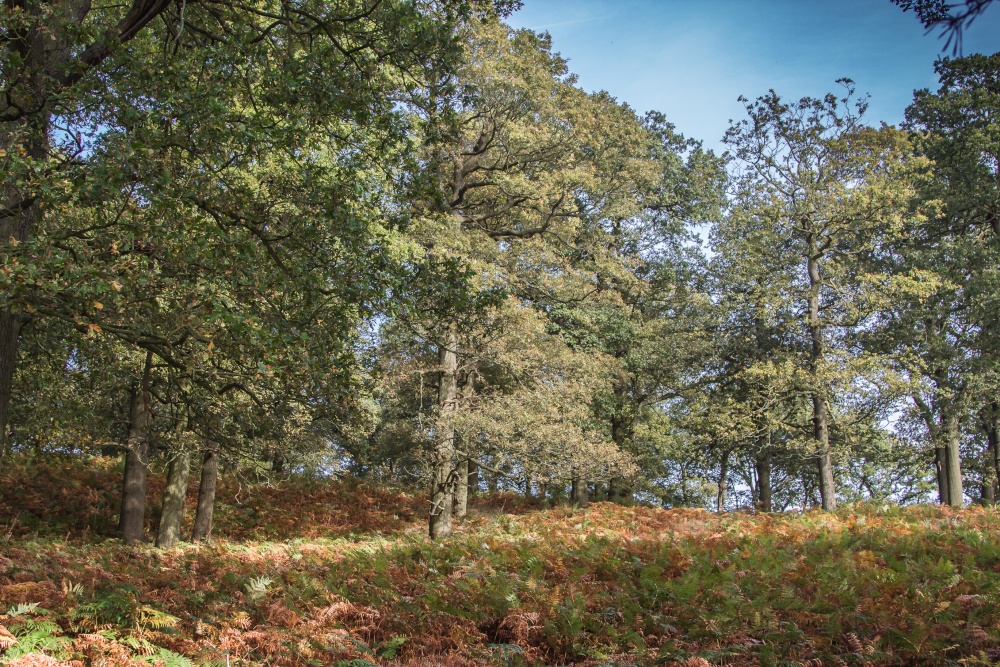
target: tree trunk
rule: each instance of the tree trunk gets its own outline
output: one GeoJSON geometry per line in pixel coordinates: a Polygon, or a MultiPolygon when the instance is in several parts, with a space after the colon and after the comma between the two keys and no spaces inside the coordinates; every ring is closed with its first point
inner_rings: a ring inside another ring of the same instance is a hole
{"type": "Polygon", "coordinates": [[[166,483],[164,491],[159,527],[156,542],[157,547],[167,549],[173,548],[179,540],[182,526],[184,506],[187,491],[190,465],[190,455],[188,451],[180,450],[175,452],[169,465],[166,483]]]}
{"type": "Polygon", "coordinates": [[[201,473],[196,514],[192,535],[192,542],[208,541],[211,535],[219,465],[219,457],[217,447],[205,450],[201,473]]]}
{"type": "Polygon", "coordinates": [[[571,485],[571,504],[578,507],[584,507],[589,503],[588,490],[588,485],[587,481],[578,475],[574,475],[571,485]]]}
{"type": "Polygon", "coordinates": [[[820,448],[817,462],[818,470],[820,496],[822,509],[828,511],[834,511],[837,506],[835,491],[835,483],[833,475],[832,459],[829,449],[829,428],[828,417],[825,400],[819,396],[814,396],[814,418],[815,436],[820,448]]]}
{"type": "Polygon", "coordinates": [[[804,468],[802,471],[803,499],[802,509],[805,513],[814,503],[813,491],[810,485],[811,474],[809,476],[807,472],[804,468]]]}
{"type": "Polygon", "coordinates": [[[994,423],[992,436],[994,460],[994,496],[998,499],[1000,499],[1000,439],[996,425],[994,423]]]}
{"type": "MultiPolygon", "coordinates": [[[[931,441],[935,446],[934,468],[938,491],[939,504],[948,504],[949,499],[946,444],[943,440],[942,427],[945,421],[942,417],[940,425],[937,414],[934,409],[923,400],[919,393],[915,392],[912,397],[914,403],[923,419],[926,429],[931,441]]],[[[938,392],[942,387],[942,380],[938,371],[933,373],[938,392]]],[[[928,328],[934,323],[928,321],[928,328]]]]}
{"type": "Polygon", "coordinates": [[[621,488],[621,478],[614,477],[609,479],[607,485],[606,499],[610,502],[621,504],[623,502],[624,498],[623,490],[621,488]]]}
{"type": "Polygon", "coordinates": [[[469,470],[467,480],[468,493],[470,496],[474,496],[479,492],[480,478],[479,466],[474,461],[468,461],[469,470]]]}
{"type": "Polygon", "coordinates": [[[995,416],[998,412],[994,409],[993,415],[984,422],[988,443],[985,466],[987,472],[984,476],[990,489],[990,499],[995,503],[1000,496],[1000,437],[995,416]]]}
{"type": "Polygon", "coordinates": [[[190,464],[190,453],[184,449],[182,440],[187,427],[187,411],[182,408],[178,413],[175,435],[178,441],[174,447],[168,469],[162,501],[159,525],[155,545],[160,548],[173,548],[179,540],[183,519],[184,505],[187,493],[190,464]]]}
{"type": "Polygon", "coordinates": [[[456,517],[461,518],[466,516],[468,508],[468,498],[469,460],[463,458],[458,464],[455,477],[455,505],[454,512],[456,517]]]}
{"type": "Polygon", "coordinates": [[[948,504],[949,496],[947,466],[947,447],[935,447],[935,468],[939,494],[939,500],[940,504],[948,504]]]}
{"type": "Polygon", "coordinates": [[[826,383],[820,376],[820,367],[825,358],[822,323],[820,317],[820,293],[822,282],[815,237],[810,233],[808,237],[809,254],[807,258],[807,266],[810,288],[808,298],[809,317],[808,324],[811,342],[810,374],[812,375],[813,389],[812,399],[813,405],[814,439],[817,452],[818,475],[822,509],[829,511],[836,509],[835,483],[832,466],[832,459],[829,448],[829,420],[826,393],[822,388],[826,383]]]}
{"type": "MultiPolygon", "coordinates": [[[[7,437],[10,405],[17,362],[17,353],[22,317],[18,311],[0,308],[0,468],[8,446],[7,437]]],[[[11,214],[0,217],[0,244],[6,246],[10,244],[21,245],[27,242],[42,216],[38,204],[22,205],[30,195],[15,184],[0,191],[0,209],[14,210],[11,214]]],[[[44,111],[25,121],[15,122],[17,126],[5,131],[0,128],[0,147],[3,153],[15,155],[23,151],[24,155],[43,163],[49,151],[49,114],[44,111]]],[[[31,44],[31,53],[37,55],[46,51],[49,36],[42,31],[34,31],[33,37],[28,40],[31,44]]],[[[43,72],[34,72],[38,77],[38,81],[24,83],[41,97],[45,96],[43,72]]],[[[0,109],[7,109],[7,105],[0,101],[0,109]]],[[[31,100],[22,100],[30,108],[31,100]]]]}
{"type": "Polygon", "coordinates": [[[756,458],[755,463],[759,501],[758,506],[759,511],[764,512],[772,512],[771,460],[768,454],[761,454],[756,458]]]}
{"type": "Polygon", "coordinates": [[[717,513],[724,513],[727,490],[727,484],[728,468],[730,452],[725,450],[721,455],[720,464],[720,473],[717,486],[717,513]]]}
{"type": "Polygon", "coordinates": [[[433,470],[429,519],[429,534],[432,539],[446,537],[452,533],[452,510],[455,476],[455,434],[454,417],[457,406],[457,375],[458,367],[457,348],[458,338],[456,325],[453,323],[448,326],[446,337],[439,352],[440,374],[438,393],[438,416],[437,431],[432,466],[433,470]]]}
{"type": "Polygon", "coordinates": [[[8,414],[13,390],[13,380],[15,372],[20,325],[20,314],[8,311],[0,311],[0,470],[8,447],[7,436],[8,414]]]}
{"type": "MultiPolygon", "coordinates": [[[[626,502],[632,498],[632,491],[628,484],[623,478],[617,477],[613,477],[608,480],[607,495],[607,501],[621,504],[626,502]]],[[[611,420],[611,436],[620,451],[624,452],[626,443],[629,437],[629,425],[621,418],[615,415],[611,420]]],[[[616,391],[620,395],[622,392],[616,391]]]]}
{"type": "Polygon", "coordinates": [[[994,458],[993,463],[993,481],[992,485],[994,501],[1000,500],[1000,448],[996,442],[994,442],[993,451],[994,458]]]}
{"type": "Polygon", "coordinates": [[[951,409],[944,428],[947,438],[947,445],[945,458],[948,483],[948,504],[954,507],[962,507],[964,503],[963,485],[960,456],[961,429],[959,419],[959,413],[957,409],[951,409]]]}
{"type": "Polygon", "coordinates": [[[130,404],[130,421],[127,441],[119,526],[123,541],[130,543],[143,540],[145,536],[145,508],[150,424],[152,416],[151,409],[150,379],[152,362],[152,352],[147,352],[142,381],[134,384],[130,404]]]}
{"type": "Polygon", "coordinates": [[[682,461],[680,465],[681,481],[681,486],[682,506],[686,507],[689,506],[687,475],[687,467],[682,461]]]}

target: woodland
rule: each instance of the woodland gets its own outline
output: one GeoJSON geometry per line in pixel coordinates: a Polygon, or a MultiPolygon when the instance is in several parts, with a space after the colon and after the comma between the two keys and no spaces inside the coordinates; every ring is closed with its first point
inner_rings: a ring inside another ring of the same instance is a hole
{"type": "Polygon", "coordinates": [[[0,665],[656,665],[997,664],[1000,648],[1000,54],[961,54],[961,34],[992,3],[891,0],[944,38],[952,54],[935,63],[939,88],[915,91],[899,127],[870,121],[867,96],[843,78],[823,98],[746,97],[718,155],[655,111],[640,113],[605,92],[583,91],[547,35],[508,26],[515,0],[142,0],[106,5],[83,0],[5,0],[0,18],[0,665]]]}

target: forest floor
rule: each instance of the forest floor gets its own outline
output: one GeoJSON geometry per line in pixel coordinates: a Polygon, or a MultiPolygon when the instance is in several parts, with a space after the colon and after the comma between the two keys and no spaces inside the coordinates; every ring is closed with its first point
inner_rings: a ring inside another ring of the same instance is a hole
{"type": "MultiPolygon", "coordinates": [[[[0,484],[0,663],[19,665],[341,665],[345,666],[612,665],[988,665],[1000,662],[1000,510],[855,505],[831,514],[715,514],[693,509],[664,510],[595,503],[584,509],[537,509],[509,494],[481,498],[452,538],[436,543],[424,538],[424,497],[350,481],[290,480],[253,488],[230,480],[221,486],[213,542],[161,552],[149,545],[125,546],[112,539],[121,468],[97,457],[89,460],[44,459],[8,462],[0,484]]],[[[150,506],[155,506],[163,480],[150,481],[150,506]]]]}

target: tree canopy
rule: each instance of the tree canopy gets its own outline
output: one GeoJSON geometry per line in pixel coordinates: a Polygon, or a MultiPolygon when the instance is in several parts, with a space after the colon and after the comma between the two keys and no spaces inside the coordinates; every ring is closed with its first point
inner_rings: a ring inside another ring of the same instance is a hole
{"type": "MultiPolygon", "coordinates": [[[[511,490],[547,502],[585,504],[591,500],[775,511],[865,499],[993,503],[998,489],[998,240],[1000,236],[1000,61],[995,54],[939,60],[940,89],[916,91],[901,128],[871,124],[850,79],[822,98],[786,99],[774,90],[744,101],[746,116],[731,123],[723,156],[686,137],[660,111],[639,112],[603,91],[584,91],[547,34],[512,28],[503,22],[516,3],[472,0],[310,0],[299,2],[140,2],[126,7],[26,0],[0,7],[0,254],[0,454],[119,457],[122,463],[121,536],[171,546],[181,539],[189,475],[201,475],[193,539],[209,538],[218,475],[248,480],[294,475],[363,477],[427,490],[429,535],[446,538],[479,493],[511,490]],[[166,475],[157,522],[146,526],[149,471],[166,475]]],[[[899,2],[926,23],[960,31],[990,3],[899,2]]]]}

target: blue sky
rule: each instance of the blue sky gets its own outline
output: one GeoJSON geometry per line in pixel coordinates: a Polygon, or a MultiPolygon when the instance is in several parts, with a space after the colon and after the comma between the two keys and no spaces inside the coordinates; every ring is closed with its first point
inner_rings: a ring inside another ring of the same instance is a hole
{"type": "MultiPolygon", "coordinates": [[[[555,50],[561,53],[586,91],[605,89],[640,112],[652,109],[662,110],[681,132],[719,150],[729,119],[742,118],[744,111],[737,99],[741,94],[752,99],[773,87],[783,97],[819,96],[840,89],[834,81],[842,76],[854,79],[860,93],[871,93],[870,121],[899,123],[915,88],[937,87],[932,65],[945,48],[934,32],[928,35],[912,13],[905,14],[886,0],[526,0],[523,8],[508,20],[512,25],[551,33],[555,50]]],[[[965,33],[964,53],[1000,51],[1000,5],[998,1],[965,33]]]]}

